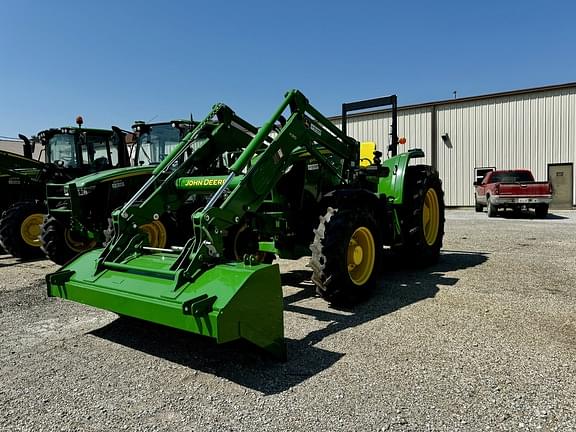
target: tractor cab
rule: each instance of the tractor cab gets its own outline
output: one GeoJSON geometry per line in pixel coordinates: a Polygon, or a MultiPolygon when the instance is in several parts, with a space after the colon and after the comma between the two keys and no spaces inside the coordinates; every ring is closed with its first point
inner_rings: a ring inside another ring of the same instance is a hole
{"type": "Polygon", "coordinates": [[[50,129],[40,132],[38,136],[45,152],[44,157],[46,163],[54,165],[60,169],[70,173],[75,177],[84,173],[89,173],[127,165],[126,156],[126,146],[123,136],[119,136],[115,130],[108,130],[81,128],[64,127],[55,129],[50,129]]]}
{"type": "Polygon", "coordinates": [[[36,138],[30,140],[22,135],[20,136],[24,143],[24,156],[16,155],[5,152],[0,154],[0,171],[8,174],[0,178],[0,187],[4,190],[0,202],[0,243],[5,251],[19,259],[31,259],[43,256],[39,237],[41,224],[47,211],[46,184],[61,185],[75,178],[107,170],[129,166],[130,161],[125,140],[125,132],[113,126],[110,130],[82,128],[83,119],[79,116],[76,120],[77,127],[69,127],[53,128],[41,131],[36,138]],[[38,161],[31,158],[37,144],[42,146],[38,161]]]}
{"type": "Polygon", "coordinates": [[[194,125],[192,121],[177,121],[157,123],[148,123],[137,121],[132,127],[137,139],[136,146],[132,149],[134,165],[137,166],[159,164],[179,143],[185,134],[189,132],[194,125]]]}

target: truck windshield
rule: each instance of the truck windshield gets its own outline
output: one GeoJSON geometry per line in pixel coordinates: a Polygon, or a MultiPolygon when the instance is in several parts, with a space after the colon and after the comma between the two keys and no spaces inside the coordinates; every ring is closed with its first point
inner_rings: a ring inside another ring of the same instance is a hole
{"type": "Polygon", "coordinates": [[[136,160],[137,165],[154,164],[161,162],[174,148],[179,143],[180,137],[179,129],[175,128],[170,124],[163,124],[161,125],[151,125],[149,129],[141,134],[138,139],[138,147],[136,156],[136,160]]]}
{"type": "Polygon", "coordinates": [[[75,136],[72,134],[56,134],[49,139],[47,149],[47,158],[48,162],[55,163],[67,168],[76,167],[77,163],[75,143],[75,136]]]}
{"type": "Polygon", "coordinates": [[[504,182],[502,183],[529,182],[534,181],[533,177],[529,172],[523,171],[518,171],[516,172],[506,172],[494,173],[491,179],[491,183],[497,183],[504,182]]]}

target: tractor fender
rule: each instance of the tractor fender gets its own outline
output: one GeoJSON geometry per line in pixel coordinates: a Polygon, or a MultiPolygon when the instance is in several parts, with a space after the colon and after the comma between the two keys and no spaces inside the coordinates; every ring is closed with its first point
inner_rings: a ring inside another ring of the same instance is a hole
{"type": "Polygon", "coordinates": [[[388,196],[390,202],[396,205],[402,205],[403,203],[404,194],[405,174],[411,159],[424,157],[424,152],[420,149],[412,149],[407,152],[400,154],[383,161],[383,166],[389,169],[391,175],[379,178],[378,193],[388,196]]]}

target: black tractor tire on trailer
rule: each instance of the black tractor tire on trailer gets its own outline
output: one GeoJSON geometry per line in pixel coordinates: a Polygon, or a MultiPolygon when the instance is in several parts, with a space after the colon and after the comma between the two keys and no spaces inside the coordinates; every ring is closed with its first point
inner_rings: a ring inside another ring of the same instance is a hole
{"type": "Polygon", "coordinates": [[[348,209],[338,209],[329,207],[325,215],[320,218],[320,222],[316,230],[314,240],[310,247],[312,252],[310,263],[313,273],[312,279],[316,286],[316,290],[319,295],[328,301],[337,304],[347,304],[354,303],[365,298],[376,285],[382,257],[382,243],[375,217],[370,210],[362,208],[348,209]],[[359,246],[361,250],[355,250],[359,246]]]}
{"type": "Polygon", "coordinates": [[[57,264],[61,265],[65,264],[79,254],[96,246],[95,241],[84,240],[70,232],[69,229],[53,216],[47,215],[42,225],[40,239],[42,249],[48,258],[57,264]]]}
{"type": "Polygon", "coordinates": [[[416,165],[408,167],[405,175],[404,200],[400,214],[403,244],[399,247],[394,247],[395,251],[400,253],[408,264],[418,267],[433,264],[438,260],[443,243],[445,219],[445,213],[444,194],[438,172],[428,165],[416,165]]]}
{"type": "Polygon", "coordinates": [[[494,206],[491,202],[490,197],[487,197],[487,213],[488,217],[493,217],[497,216],[498,212],[497,207],[494,206]]]}
{"type": "Polygon", "coordinates": [[[0,243],[6,252],[17,258],[24,260],[28,260],[40,258],[44,256],[40,243],[40,228],[46,209],[43,204],[32,201],[25,201],[16,203],[9,207],[2,215],[0,219],[0,243]],[[38,224],[34,223],[38,220],[38,224]]]}

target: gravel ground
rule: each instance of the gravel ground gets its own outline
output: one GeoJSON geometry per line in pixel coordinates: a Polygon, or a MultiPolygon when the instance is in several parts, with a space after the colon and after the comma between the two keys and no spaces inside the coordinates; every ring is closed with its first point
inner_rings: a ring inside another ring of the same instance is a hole
{"type": "Polygon", "coordinates": [[[249,431],[305,430],[330,431],[385,431],[576,430],[576,212],[555,212],[545,221],[527,217],[490,219],[469,209],[448,211],[443,256],[435,267],[417,271],[403,269],[401,262],[388,265],[382,276],[380,289],[365,303],[351,310],[335,310],[313,294],[305,261],[281,261],[284,285],[286,334],[289,356],[287,363],[277,363],[245,343],[218,345],[205,338],[133,320],[70,302],[46,298],[43,275],[57,268],[48,262],[22,263],[0,256],[0,431],[78,430],[249,431]]]}

